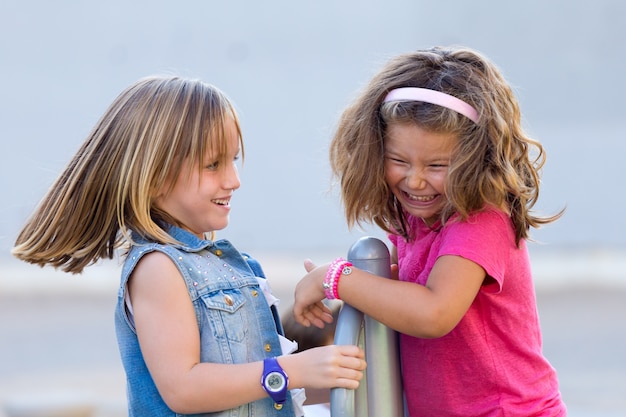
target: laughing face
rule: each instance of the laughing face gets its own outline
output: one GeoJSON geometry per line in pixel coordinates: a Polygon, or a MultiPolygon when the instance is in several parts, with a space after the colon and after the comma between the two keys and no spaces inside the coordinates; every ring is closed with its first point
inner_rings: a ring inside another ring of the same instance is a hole
{"type": "MultiPolygon", "coordinates": [[[[239,141],[236,127],[234,121],[229,121],[225,127],[228,144],[227,155],[229,163],[219,163],[217,156],[209,154],[204,159],[202,169],[198,170],[196,166],[191,166],[190,175],[187,175],[188,165],[184,166],[179,177],[175,179],[171,192],[167,183],[162,192],[157,196],[155,202],[156,206],[177,220],[182,227],[202,238],[204,233],[223,229],[228,225],[230,210],[230,201],[234,191],[239,188],[240,184],[238,169],[236,163],[239,157],[240,151],[239,141]]],[[[193,163],[193,161],[187,160],[185,164],[193,163]]]]}
{"type": "Polygon", "coordinates": [[[412,215],[423,219],[427,225],[431,225],[437,221],[446,202],[445,183],[452,153],[458,137],[451,134],[430,132],[412,123],[393,123],[388,126],[385,144],[385,178],[392,192],[406,211],[412,215]]]}

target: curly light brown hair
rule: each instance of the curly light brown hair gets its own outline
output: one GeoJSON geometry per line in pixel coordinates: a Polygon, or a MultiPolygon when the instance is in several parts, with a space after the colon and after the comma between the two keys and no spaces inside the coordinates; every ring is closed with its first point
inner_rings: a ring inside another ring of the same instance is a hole
{"type": "Polygon", "coordinates": [[[405,214],[385,181],[384,162],[384,145],[387,126],[391,123],[413,123],[429,131],[452,134],[459,138],[457,146],[453,153],[446,182],[447,206],[442,210],[441,218],[443,225],[456,212],[461,220],[489,205],[497,207],[510,215],[515,229],[516,241],[527,238],[531,227],[538,227],[556,220],[562,215],[562,211],[555,215],[543,217],[530,213],[539,196],[540,172],[545,162],[545,154],[541,144],[527,136],[521,127],[521,114],[518,102],[512,90],[496,66],[480,53],[464,47],[435,47],[400,55],[390,60],[373,78],[357,98],[341,115],[337,129],[330,146],[330,159],[333,175],[339,180],[346,217],[350,227],[362,222],[375,223],[384,230],[411,240],[411,234],[405,214]],[[419,101],[401,101],[383,102],[390,90],[402,87],[417,87],[435,90],[457,97],[475,108],[480,116],[477,123],[448,108],[419,101]]]}

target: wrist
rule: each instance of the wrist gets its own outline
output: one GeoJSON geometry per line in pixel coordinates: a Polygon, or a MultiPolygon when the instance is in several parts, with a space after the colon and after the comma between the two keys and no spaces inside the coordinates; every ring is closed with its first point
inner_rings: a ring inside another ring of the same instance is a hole
{"type": "Polygon", "coordinates": [[[278,362],[277,357],[273,357],[264,359],[263,368],[263,374],[261,380],[261,384],[266,393],[271,397],[274,402],[274,407],[278,410],[282,409],[283,406],[286,401],[289,383],[289,379],[286,373],[278,362]]]}
{"type": "Polygon", "coordinates": [[[339,282],[342,276],[349,275],[352,271],[352,263],[342,258],[338,258],[329,264],[322,286],[323,287],[326,298],[330,300],[335,299],[340,299],[338,290],[339,282]]]}

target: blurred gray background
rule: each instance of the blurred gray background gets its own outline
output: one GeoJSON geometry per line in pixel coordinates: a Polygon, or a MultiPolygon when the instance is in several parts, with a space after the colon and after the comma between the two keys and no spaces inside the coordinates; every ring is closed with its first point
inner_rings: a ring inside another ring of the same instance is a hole
{"type": "Polygon", "coordinates": [[[336,189],[331,190],[326,148],[340,111],[391,55],[433,45],[460,44],[476,48],[497,63],[518,94],[528,132],[544,144],[548,154],[538,212],[552,213],[567,205],[567,213],[561,221],[534,233],[534,238],[550,246],[626,246],[626,218],[623,214],[624,196],[617,184],[626,177],[624,119],[626,111],[625,3],[618,0],[581,1],[425,1],[405,0],[373,1],[184,1],[3,1],[0,6],[0,56],[3,87],[0,103],[0,194],[0,250],[6,255],[18,230],[106,108],[122,89],[147,74],[172,73],[201,78],[219,87],[232,98],[240,112],[247,149],[241,187],[234,197],[231,224],[223,234],[241,246],[282,251],[327,246],[346,249],[362,231],[347,231],[336,189]]]}
{"type": "Polygon", "coordinates": [[[544,144],[548,156],[537,210],[548,215],[566,206],[566,214],[560,221],[532,233],[537,242],[531,246],[546,353],[559,372],[563,394],[574,417],[626,415],[626,290],[626,221],[622,180],[626,179],[625,141],[626,87],[626,3],[620,0],[434,1],[407,0],[285,1],[82,1],[0,1],[0,196],[0,415],[2,402],[72,402],[82,389],[97,395],[101,416],[124,415],[123,377],[111,326],[118,272],[93,268],[85,279],[21,264],[8,255],[17,232],[109,104],[122,89],[145,75],[164,73],[201,78],[226,92],[239,110],[246,146],[246,162],[241,172],[242,186],[235,194],[230,226],[219,234],[250,253],[260,253],[285,309],[301,272],[302,255],[321,261],[346,252],[355,239],[367,234],[383,237],[375,228],[347,230],[336,189],[332,189],[326,149],[340,112],[384,62],[395,54],[435,45],[464,44],[483,52],[498,65],[519,96],[527,131],[544,144]]]}

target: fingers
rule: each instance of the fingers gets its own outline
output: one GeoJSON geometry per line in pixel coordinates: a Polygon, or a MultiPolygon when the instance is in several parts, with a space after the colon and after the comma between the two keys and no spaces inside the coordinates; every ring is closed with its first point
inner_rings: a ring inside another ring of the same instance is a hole
{"type": "Polygon", "coordinates": [[[299,281],[294,292],[294,303],[293,312],[295,320],[302,325],[308,327],[312,325],[319,328],[323,328],[327,324],[333,322],[331,310],[321,302],[325,296],[322,284],[326,271],[323,267],[318,267],[309,259],[304,259],[304,266],[308,273],[299,281]]]}
{"type": "Polygon", "coordinates": [[[329,324],[333,322],[333,319],[332,312],[328,306],[326,305],[321,301],[320,301],[316,303],[315,304],[312,309],[314,310],[316,316],[318,317],[325,322],[329,324]]]}
{"type": "Polygon", "coordinates": [[[281,356],[281,364],[286,370],[290,376],[290,382],[294,384],[293,387],[300,387],[321,389],[338,388],[356,389],[363,377],[366,364],[363,351],[357,346],[345,345],[339,346],[333,345],[313,348],[294,354],[281,356]]]}
{"type": "Polygon", "coordinates": [[[353,389],[358,388],[360,382],[363,378],[367,365],[364,359],[364,352],[356,346],[337,346],[342,354],[339,358],[338,368],[334,387],[340,388],[353,389]]]}
{"type": "Polygon", "coordinates": [[[399,280],[399,268],[397,264],[391,264],[390,271],[391,269],[391,279],[395,280],[399,280]]]}
{"type": "Polygon", "coordinates": [[[293,313],[294,319],[295,317],[296,322],[306,327],[310,327],[312,323],[316,318],[310,311],[309,309],[301,309],[294,305],[293,313]]]}
{"type": "Polygon", "coordinates": [[[337,386],[333,388],[342,388],[346,389],[355,390],[359,387],[362,376],[358,379],[348,378],[349,379],[338,378],[337,381],[337,386]]]}
{"type": "Polygon", "coordinates": [[[296,321],[304,326],[309,327],[312,325],[321,329],[325,327],[325,325],[333,322],[333,318],[331,310],[322,302],[320,301],[304,309],[298,309],[294,306],[294,317],[296,321]]]}
{"type": "Polygon", "coordinates": [[[305,259],[304,262],[305,271],[310,272],[317,267],[316,266],[311,259],[305,259]]]}
{"type": "Polygon", "coordinates": [[[325,350],[324,354],[328,359],[330,363],[342,369],[350,369],[359,371],[363,371],[366,367],[365,356],[365,352],[359,347],[355,345],[329,345],[321,348],[325,350]]]}
{"type": "Polygon", "coordinates": [[[365,359],[365,352],[357,346],[351,345],[330,345],[322,348],[321,353],[322,362],[317,365],[316,369],[322,371],[328,379],[326,383],[331,388],[341,388],[356,389],[363,377],[367,365],[365,359]]]}
{"type": "Polygon", "coordinates": [[[335,345],[335,346],[343,356],[348,357],[353,357],[359,359],[364,359],[365,357],[365,353],[363,349],[362,350],[359,346],[353,345],[335,345]]]}

